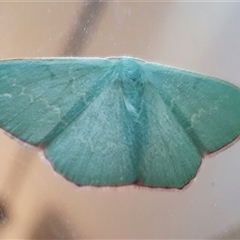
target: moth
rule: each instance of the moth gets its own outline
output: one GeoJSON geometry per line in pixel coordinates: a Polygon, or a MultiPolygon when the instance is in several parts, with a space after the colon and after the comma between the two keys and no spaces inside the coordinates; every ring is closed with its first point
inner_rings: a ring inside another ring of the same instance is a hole
{"type": "Polygon", "coordinates": [[[83,58],[61,58],[6,60],[0,62],[0,127],[21,140],[35,146],[43,148],[46,156],[53,165],[55,170],[69,180],[78,185],[107,186],[116,186],[132,184],[151,187],[174,188],[182,188],[194,178],[201,163],[201,159],[207,154],[217,151],[230,143],[240,135],[240,88],[219,79],[155,63],[151,63],[131,57],[101,58],[83,58]]]}

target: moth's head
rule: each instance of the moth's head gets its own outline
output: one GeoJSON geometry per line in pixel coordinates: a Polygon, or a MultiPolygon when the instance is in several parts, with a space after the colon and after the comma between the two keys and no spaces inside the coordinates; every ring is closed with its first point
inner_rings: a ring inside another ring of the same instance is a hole
{"type": "Polygon", "coordinates": [[[138,62],[134,59],[126,57],[122,57],[124,58],[121,58],[116,62],[119,73],[120,79],[124,82],[126,81],[139,82],[141,81],[142,71],[142,69],[138,62]]]}

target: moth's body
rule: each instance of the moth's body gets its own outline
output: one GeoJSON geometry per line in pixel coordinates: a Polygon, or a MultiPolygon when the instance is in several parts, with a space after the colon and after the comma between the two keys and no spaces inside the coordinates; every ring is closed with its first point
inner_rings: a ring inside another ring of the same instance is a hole
{"type": "Polygon", "coordinates": [[[119,84],[122,90],[124,100],[126,108],[129,112],[131,114],[136,117],[139,117],[142,108],[143,100],[142,95],[143,97],[144,91],[144,73],[141,68],[137,62],[127,58],[123,58],[115,62],[114,73],[115,74],[114,78],[116,82],[116,84],[119,84]]]}
{"type": "Polygon", "coordinates": [[[153,187],[182,188],[195,176],[200,165],[202,156],[207,153],[215,151],[223,147],[237,137],[240,133],[240,92],[239,88],[218,79],[162,65],[146,62],[129,57],[109,58],[64,58],[9,60],[0,62],[0,127],[26,142],[44,148],[47,157],[53,164],[55,169],[68,179],[79,185],[110,186],[116,186],[128,184],[136,184],[153,187]]]}

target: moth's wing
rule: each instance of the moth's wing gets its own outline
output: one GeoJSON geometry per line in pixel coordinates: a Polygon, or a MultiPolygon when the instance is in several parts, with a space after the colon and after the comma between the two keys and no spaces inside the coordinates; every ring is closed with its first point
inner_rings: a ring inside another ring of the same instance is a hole
{"type": "Polygon", "coordinates": [[[132,148],[131,128],[125,115],[126,111],[120,86],[115,84],[109,84],[112,80],[112,62],[104,60],[53,59],[55,60],[21,60],[0,62],[0,126],[19,138],[32,144],[45,146],[46,155],[53,164],[55,169],[69,179],[80,185],[119,185],[133,182],[136,178],[135,169],[131,161],[132,157],[132,148]]]}
{"type": "Polygon", "coordinates": [[[139,180],[141,184],[150,186],[163,187],[170,187],[181,188],[187,184],[196,174],[204,153],[215,151],[224,146],[236,138],[240,133],[240,90],[236,87],[224,81],[185,71],[159,65],[155,65],[147,63],[143,65],[144,69],[145,91],[144,95],[145,107],[141,117],[142,129],[145,125],[148,130],[146,136],[145,143],[143,143],[142,154],[143,158],[139,166],[139,180]]]}
{"type": "Polygon", "coordinates": [[[181,188],[185,185],[195,176],[200,164],[201,157],[194,144],[171,111],[162,99],[155,88],[150,84],[146,83],[144,89],[144,105],[140,117],[141,128],[143,130],[143,136],[141,140],[141,161],[139,161],[138,176],[138,181],[140,185],[155,187],[177,188],[181,188]]]}
{"type": "Polygon", "coordinates": [[[240,135],[240,89],[230,83],[214,78],[162,65],[146,64],[145,68],[149,77],[149,81],[157,91],[159,95],[182,128],[187,134],[201,155],[205,153],[213,152],[221,148],[232,141],[240,135]]]}
{"type": "Polygon", "coordinates": [[[120,84],[116,82],[107,86],[89,105],[82,114],[77,117],[67,128],[52,141],[46,150],[46,154],[49,159],[52,159],[55,169],[63,174],[67,179],[71,180],[80,185],[93,185],[97,186],[110,185],[120,185],[133,183],[136,178],[136,167],[133,163],[133,149],[134,140],[132,136],[132,127],[131,120],[127,114],[126,107],[124,103],[124,99],[120,84]]]}
{"type": "Polygon", "coordinates": [[[110,61],[98,59],[65,59],[55,58],[57,59],[31,60],[13,60],[0,62],[0,127],[6,130],[21,139],[29,143],[37,145],[41,144],[46,145],[73,120],[79,112],[83,111],[89,104],[102,90],[108,83],[112,65],[110,61]]]}

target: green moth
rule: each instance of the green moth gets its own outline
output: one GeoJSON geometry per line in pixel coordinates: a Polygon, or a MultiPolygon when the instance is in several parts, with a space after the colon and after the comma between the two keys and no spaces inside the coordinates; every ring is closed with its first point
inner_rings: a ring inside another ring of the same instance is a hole
{"type": "Polygon", "coordinates": [[[25,142],[44,148],[46,157],[50,160],[57,172],[61,173],[64,177],[78,185],[111,186],[134,184],[151,187],[182,188],[194,178],[204,155],[218,150],[231,142],[240,135],[240,89],[229,83],[218,79],[163,65],[152,63],[129,57],[117,58],[60,58],[9,60],[0,62],[0,127],[25,142]]]}

